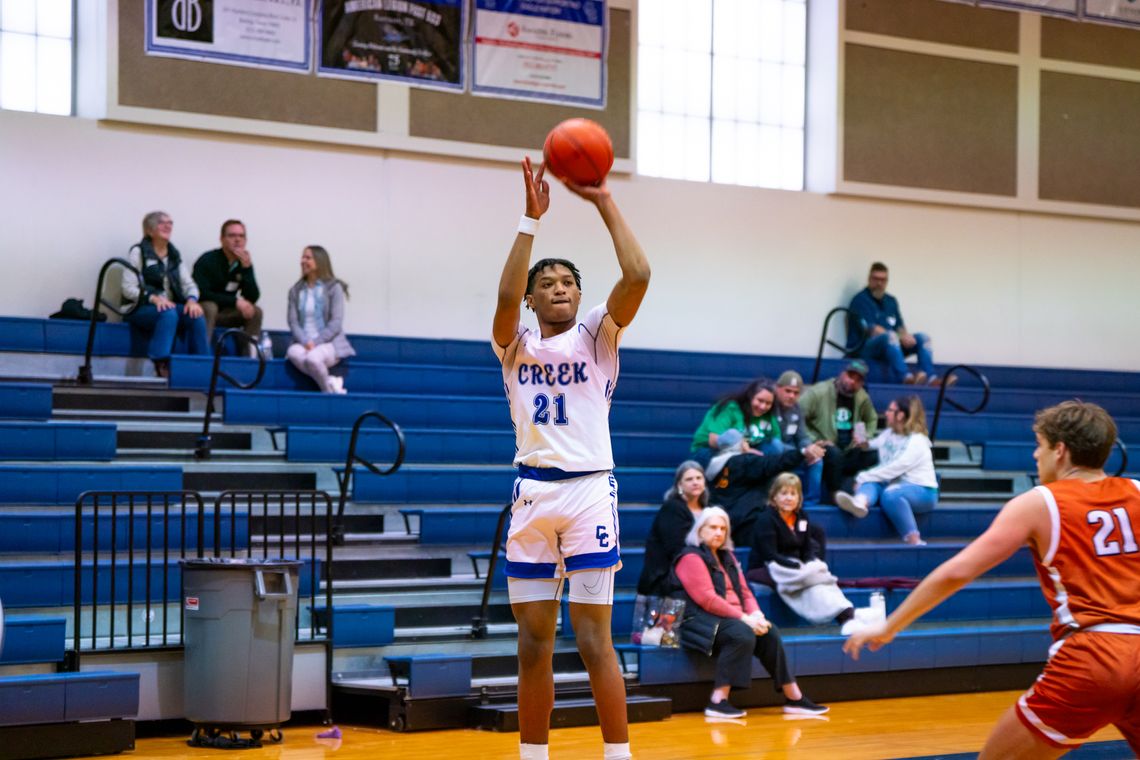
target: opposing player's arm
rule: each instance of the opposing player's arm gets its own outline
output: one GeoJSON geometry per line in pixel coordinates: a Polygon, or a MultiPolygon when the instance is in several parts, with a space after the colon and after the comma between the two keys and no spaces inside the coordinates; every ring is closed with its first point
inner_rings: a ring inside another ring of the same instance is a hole
{"type": "Polygon", "coordinates": [[[631,323],[637,312],[647,289],[651,273],[647,257],[613,199],[604,180],[599,186],[580,186],[568,181],[564,183],[568,189],[583,198],[594,203],[598,209],[613,241],[622,277],[614,287],[607,301],[607,310],[618,326],[624,327],[631,323]]]}
{"type": "Polygon", "coordinates": [[[868,629],[850,636],[843,649],[856,658],[865,644],[874,652],[890,641],[913,622],[964,586],[1011,556],[1022,546],[1029,543],[1039,548],[1050,534],[1049,516],[1042,496],[1035,491],[1029,491],[1014,498],[1004,506],[989,528],[980,536],[952,558],[943,563],[927,576],[889,617],[883,626],[868,629]]]}
{"type": "MultiPolygon", "coordinates": [[[[521,303],[526,291],[527,276],[534,236],[520,231],[517,235],[508,255],[501,277],[492,334],[497,346],[506,347],[516,338],[521,310],[521,303]]],[[[545,167],[541,165],[537,173],[533,172],[530,160],[528,156],[521,162],[525,189],[525,216],[538,220],[549,207],[549,185],[543,178],[545,167]]]]}

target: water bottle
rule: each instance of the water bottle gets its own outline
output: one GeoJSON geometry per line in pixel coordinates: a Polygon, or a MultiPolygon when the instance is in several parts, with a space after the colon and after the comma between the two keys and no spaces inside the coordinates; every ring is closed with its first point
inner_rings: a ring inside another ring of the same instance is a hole
{"type": "Polygon", "coordinates": [[[869,606],[876,621],[885,621],[886,617],[886,606],[884,594],[880,591],[873,591],[870,595],[869,606]]]}
{"type": "Polygon", "coordinates": [[[269,360],[273,358],[273,348],[272,339],[268,331],[264,330],[261,333],[258,345],[259,345],[266,360],[269,360]]]}

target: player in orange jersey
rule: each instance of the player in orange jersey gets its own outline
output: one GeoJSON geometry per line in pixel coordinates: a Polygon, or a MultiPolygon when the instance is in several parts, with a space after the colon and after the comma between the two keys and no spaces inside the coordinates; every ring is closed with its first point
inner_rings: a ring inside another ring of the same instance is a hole
{"type": "Polygon", "coordinates": [[[1116,441],[1116,425],[1105,410],[1094,404],[1071,401],[1038,412],[1035,421],[1037,471],[1043,484],[1010,500],[981,537],[934,570],[884,622],[850,636],[843,649],[856,659],[865,645],[875,652],[927,611],[1028,544],[1033,554],[1042,590],[1054,613],[1051,629],[1055,642],[1049,649],[1049,660],[1035,684],[998,720],[983,749],[980,758],[1056,758],[1075,748],[1108,723],[1120,729],[1134,752],[1140,753],[1140,552],[1136,531],[1140,529],[1140,482],[1106,476],[1103,467],[1116,441]]]}

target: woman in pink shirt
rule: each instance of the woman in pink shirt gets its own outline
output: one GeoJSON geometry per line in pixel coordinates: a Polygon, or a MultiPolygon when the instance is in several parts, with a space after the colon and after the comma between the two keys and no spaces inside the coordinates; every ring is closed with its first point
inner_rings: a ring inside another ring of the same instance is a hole
{"type": "Polygon", "coordinates": [[[815,704],[803,694],[788,669],[787,658],[777,629],[765,618],[747,584],[733,552],[729,519],[723,508],[712,506],[701,511],[686,539],[686,546],[674,564],[674,574],[678,585],[687,597],[684,624],[681,628],[681,644],[717,658],[714,688],[704,712],[708,717],[739,718],[746,714],[727,700],[731,688],[748,688],[751,684],[751,656],[756,656],[773,679],[775,687],[785,695],[784,712],[794,714],[823,714],[828,708],[815,704]]]}

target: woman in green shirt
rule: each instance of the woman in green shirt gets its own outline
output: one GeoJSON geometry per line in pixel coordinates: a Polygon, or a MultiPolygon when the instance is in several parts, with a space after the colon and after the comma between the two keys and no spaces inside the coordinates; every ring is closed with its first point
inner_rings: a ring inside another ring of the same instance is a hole
{"type": "Polygon", "coordinates": [[[761,378],[753,381],[743,388],[721,397],[706,414],[694,435],[691,450],[692,457],[706,466],[715,452],[734,444],[743,437],[745,451],[757,450],[766,455],[780,454],[784,450],[778,421],[774,412],[775,388],[771,381],[761,378]],[[727,431],[737,431],[726,436],[727,431]]]}

